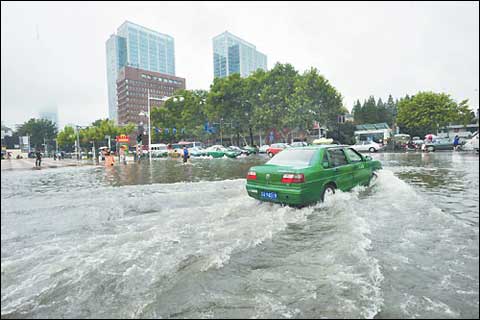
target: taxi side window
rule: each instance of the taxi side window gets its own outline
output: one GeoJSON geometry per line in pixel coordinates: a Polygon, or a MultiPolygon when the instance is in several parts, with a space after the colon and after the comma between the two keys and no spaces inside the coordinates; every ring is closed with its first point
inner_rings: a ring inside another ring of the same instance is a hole
{"type": "Polygon", "coordinates": [[[331,166],[329,162],[329,160],[327,156],[327,152],[325,152],[324,151],[323,156],[321,163],[324,168],[332,167],[331,166]]]}
{"type": "Polygon", "coordinates": [[[355,163],[356,162],[360,162],[362,161],[362,157],[354,150],[350,148],[346,149],[345,150],[345,151],[349,158],[351,162],[355,163]]]}
{"type": "Polygon", "coordinates": [[[348,164],[346,157],[342,149],[331,149],[327,151],[330,159],[330,165],[331,167],[335,167],[342,166],[348,164]]]}

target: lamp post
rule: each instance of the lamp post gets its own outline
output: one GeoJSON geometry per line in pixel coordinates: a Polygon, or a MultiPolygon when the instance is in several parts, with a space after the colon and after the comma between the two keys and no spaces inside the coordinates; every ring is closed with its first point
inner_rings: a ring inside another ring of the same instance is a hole
{"type": "Polygon", "coordinates": [[[141,116],[148,116],[148,145],[149,161],[151,162],[152,157],[151,156],[151,115],[150,100],[165,101],[169,100],[170,98],[179,97],[181,96],[175,96],[167,97],[165,96],[161,98],[151,97],[149,87],[147,90],[147,102],[148,100],[147,107],[147,113],[143,112],[143,111],[138,114],[141,116]]]}
{"type": "Polygon", "coordinates": [[[80,126],[76,125],[76,132],[77,138],[76,142],[77,154],[77,160],[80,160],[80,147],[79,134],[79,130],[80,126]]]}
{"type": "Polygon", "coordinates": [[[148,88],[148,101],[147,106],[148,104],[148,110],[146,113],[142,111],[138,114],[141,116],[148,116],[148,146],[149,160],[151,163],[151,142],[150,123],[150,92],[148,88]]]}
{"type": "Polygon", "coordinates": [[[48,153],[47,148],[46,139],[44,136],[44,140],[43,138],[44,142],[43,146],[44,144],[44,149],[45,155],[46,157],[48,153]]]}

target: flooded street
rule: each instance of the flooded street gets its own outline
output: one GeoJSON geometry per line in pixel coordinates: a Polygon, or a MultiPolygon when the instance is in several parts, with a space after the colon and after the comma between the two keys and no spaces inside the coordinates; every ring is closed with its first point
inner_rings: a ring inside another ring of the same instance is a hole
{"type": "Polygon", "coordinates": [[[244,177],[250,166],[266,162],[267,156],[254,156],[237,159],[192,159],[192,164],[184,166],[180,161],[159,159],[154,161],[113,167],[75,167],[40,170],[1,172],[1,318],[332,318],[479,318],[479,155],[438,151],[433,153],[373,154],[384,166],[375,185],[369,188],[359,187],[348,193],[338,192],[331,203],[298,209],[260,202],[246,196],[244,177]]]}

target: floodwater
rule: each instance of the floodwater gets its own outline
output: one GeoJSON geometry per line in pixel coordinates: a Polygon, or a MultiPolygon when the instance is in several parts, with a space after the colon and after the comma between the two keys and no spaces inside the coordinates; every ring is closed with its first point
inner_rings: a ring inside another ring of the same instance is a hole
{"type": "Polygon", "coordinates": [[[446,152],[437,153],[373,154],[384,166],[375,185],[369,188],[361,187],[346,193],[338,192],[330,203],[299,209],[259,202],[246,196],[244,177],[249,167],[267,161],[265,157],[255,156],[239,159],[192,159],[192,164],[184,166],[179,161],[159,160],[110,168],[87,167],[1,172],[1,318],[357,318],[479,318],[479,156],[473,154],[446,152]]]}

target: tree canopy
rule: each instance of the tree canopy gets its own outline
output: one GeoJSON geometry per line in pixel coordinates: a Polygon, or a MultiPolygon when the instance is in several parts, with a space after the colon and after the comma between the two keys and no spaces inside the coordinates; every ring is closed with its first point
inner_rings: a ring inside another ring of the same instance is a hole
{"type": "Polygon", "coordinates": [[[313,128],[313,122],[317,121],[326,126],[334,126],[337,115],[345,113],[346,109],[342,103],[342,96],[317,70],[313,68],[301,74],[292,65],[277,63],[270,71],[259,70],[253,73],[249,77],[243,78],[237,73],[224,78],[215,78],[208,92],[199,90],[192,91],[184,90],[176,93],[180,98],[167,100],[162,106],[152,108],[152,126],[158,130],[152,134],[156,141],[170,142],[174,138],[205,138],[212,134],[204,130],[206,123],[215,128],[215,132],[218,136],[220,129],[224,135],[231,134],[236,136],[251,134],[252,130],[267,130],[276,129],[284,141],[288,140],[289,134],[295,130],[302,130],[307,131],[313,128]],[[172,132],[174,126],[177,130],[176,137],[172,132]],[[167,134],[165,128],[169,129],[167,134]]]}
{"type": "Polygon", "coordinates": [[[472,118],[472,113],[468,105],[468,100],[464,100],[457,104],[449,95],[444,93],[424,92],[420,92],[411,97],[407,96],[399,101],[398,106],[398,116],[397,121],[404,131],[417,135],[423,135],[429,133],[437,133],[438,129],[446,126],[452,123],[465,125],[471,122],[472,118]]]}
{"type": "Polygon", "coordinates": [[[52,121],[45,119],[39,119],[31,118],[31,119],[19,126],[16,133],[20,136],[30,136],[30,143],[33,147],[38,148],[42,148],[42,145],[46,144],[49,145],[53,145],[53,140],[57,134],[57,130],[56,126],[52,121]]]}
{"type": "MultiPolygon", "coordinates": [[[[107,139],[106,136],[110,136],[112,140],[118,135],[123,134],[128,135],[135,131],[136,125],[132,123],[122,126],[117,126],[112,120],[106,119],[98,119],[91,124],[90,126],[81,128],[78,133],[81,146],[86,147],[91,146],[91,142],[106,144],[107,139]]],[[[58,133],[57,138],[58,147],[67,151],[73,151],[77,136],[76,129],[70,126],[65,126],[63,130],[58,133]]]]}

